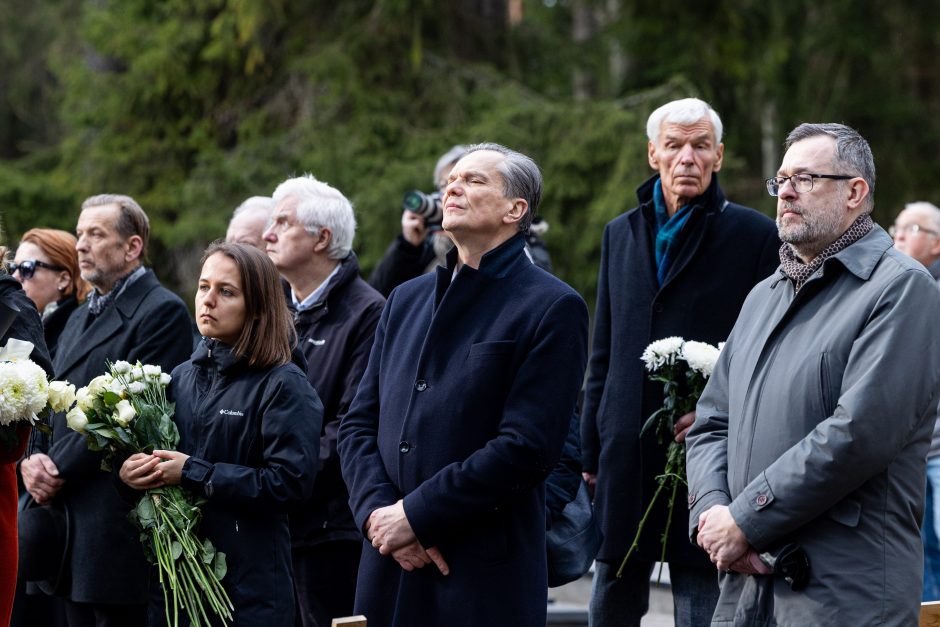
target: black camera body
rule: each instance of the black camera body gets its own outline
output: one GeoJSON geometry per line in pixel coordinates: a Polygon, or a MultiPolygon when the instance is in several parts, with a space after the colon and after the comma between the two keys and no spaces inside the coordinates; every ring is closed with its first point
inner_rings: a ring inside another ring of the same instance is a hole
{"type": "Polygon", "coordinates": [[[411,190],[404,195],[402,203],[403,209],[418,214],[424,218],[425,225],[429,230],[437,231],[442,229],[441,225],[443,220],[442,201],[442,195],[439,191],[427,194],[418,190],[411,190]]]}

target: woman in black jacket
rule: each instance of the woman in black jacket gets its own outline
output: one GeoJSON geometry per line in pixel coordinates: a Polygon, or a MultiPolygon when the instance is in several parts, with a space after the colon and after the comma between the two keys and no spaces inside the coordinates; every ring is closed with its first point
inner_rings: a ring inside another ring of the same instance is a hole
{"type": "Polygon", "coordinates": [[[84,299],[88,289],[80,274],[77,257],[75,236],[63,230],[43,228],[34,228],[26,232],[21,239],[13,261],[9,268],[12,275],[20,281],[27,296],[33,301],[42,317],[45,341],[50,355],[54,360],[59,337],[70,315],[84,299]]]}
{"type": "MultiPolygon", "coordinates": [[[[294,330],[282,294],[277,271],[265,254],[246,245],[217,243],[207,248],[195,300],[197,325],[204,338],[191,359],[173,370],[169,392],[176,405],[174,420],[180,431],[179,451],[154,451],[153,455],[134,454],[121,466],[120,479],[137,490],[178,483],[206,499],[200,532],[227,556],[228,571],[222,582],[234,605],[234,625],[292,625],[294,610],[292,589],[287,509],[310,494],[316,474],[322,405],[302,370],[290,361],[294,330]]],[[[162,593],[155,591],[150,613],[151,624],[162,624],[164,611],[162,593]]]]}

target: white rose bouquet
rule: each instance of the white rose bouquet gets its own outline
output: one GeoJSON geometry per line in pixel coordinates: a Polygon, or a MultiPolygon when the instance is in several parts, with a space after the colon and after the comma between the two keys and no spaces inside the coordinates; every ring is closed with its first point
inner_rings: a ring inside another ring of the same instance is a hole
{"type": "Polygon", "coordinates": [[[668,491],[667,520],[661,535],[662,551],[660,561],[665,561],[666,548],[678,487],[687,483],[685,465],[686,449],[685,442],[675,442],[675,425],[680,417],[695,410],[696,405],[713,370],[723,344],[716,347],[703,342],[687,341],[680,337],[669,337],[650,343],[641,356],[651,381],[663,383],[664,389],[664,405],[649,417],[640,432],[641,437],[650,432],[655,433],[660,444],[668,444],[666,454],[666,464],[662,474],[656,477],[658,486],[640,521],[632,543],[617,573],[619,578],[628,559],[639,546],[639,541],[648,517],[663,490],[668,491]]]}
{"type": "Polygon", "coordinates": [[[46,420],[53,411],[61,411],[74,401],[75,388],[67,382],[57,381],[49,382],[44,370],[29,358],[34,346],[29,342],[10,338],[6,345],[0,349],[0,444],[7,451],[19,450],[22,454],[23,439],[30,426],[49,432],[46,420]]]}
{"type": "MultiPolygon", "coordinates": [[[[184,609],[194,627],[210,624],[207,610],[220,618],[223,625],[231,623],[233,606],[220,582],[227,570],[224,552],[218,552],[208,539],[200,540],[197,535],[201,514],[200,505],[204,502],[179,485],[148,489],[128,517],[141,531],[140,538],[145,554],[152,563],[157,564],[164,595],[166,617],[169,625],[179,625],[179,610],[184,609]]],[[[103,452],[102,469],[110,472],[116,455],[123,456],[135,453],[152,453],[154,449],[175,450],[179,443],[179,432],[172,420],[175,406],[166,399],[166,389],[171,379],[159,366],[137,364],[133,366],[124,360],[109,364],[109,372],[95,378],[75,393],[76,404],[66,415],[67,424],[72,429],[84,435],[90,450],[103,452]]]]}

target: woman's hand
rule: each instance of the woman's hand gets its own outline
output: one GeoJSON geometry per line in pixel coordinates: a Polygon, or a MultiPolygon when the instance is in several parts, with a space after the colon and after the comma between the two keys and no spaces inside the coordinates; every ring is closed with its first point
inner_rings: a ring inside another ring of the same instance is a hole
{"type": "Polygon", "coordinates": [[[183,453],[176,451],[155,450],[152,455],[161,460],[158,467],[163,479],[163,483],[167,485],[178,485],[181,481],[181,476],[183,467],[189,456],[183,453]]]}
{"type": "Polygon", "coordinates": [[[161,470],[157,468],[160,462],[160,458],[142,453],[136,453],[128,458],[123,464],[119,472],[119,476],[124,483],[137,490],[145,490],[159,487],[165,484],[161,470]]]}

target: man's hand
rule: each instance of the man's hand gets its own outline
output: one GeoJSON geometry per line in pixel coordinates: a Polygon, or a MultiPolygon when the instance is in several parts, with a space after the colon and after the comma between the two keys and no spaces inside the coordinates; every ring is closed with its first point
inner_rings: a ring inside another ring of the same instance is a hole
{"type": "Polygon", "coordinates": [[[396,550],[418,541],[408,520],[403,507],[403,501],[399,500],[395,504],[377,509],[372,512],[367,523],[367,536],[375,548],[383,555],[390,555],[396,550]]]}
{"type": "Polygon", "coordinates": [[[145,490],[159,487],[164,485],[163,478],[158,465],[161,461],[160,458],[142,453],[135,453],[124,462],[119,472],[120,479],[130,487],[139,490],[145,490]]]}
{"type": "Polygon", "coordinates": [[[39,504],[46,504],[55,496],[64,484],[64,480],[59,476],[59,472],[55,464],[50,457],[41,453],[36,453],[21,461],[20,468],[24,483],[27,490],[39,504]]]}
{"type": "Polygon", "coordinates": [[[744,555],[731,564],[730,570],[740,573],[755,575],[763,575],[772,574],[773,570],[760,559],[759,555],[755,549],[749,547],[744,555]]]}
{"type": "Polygon", "coordinates": [[[595,490],[597,479],[597,473],[582,472],[582,476],[587,486],[589,495],[592,499],[594,498],[595,490]]]}
{"type": "Polygon", "coordinates": [[[449,574],[449,567],[439,551],[436,547],[432,547],[426,550],[416,541],[392,552],[392,556],[404,570],[410,572],[417,568],[421,568],[432,562],[436,565],[441,573],[445,576],[449,574]]]}
{"type": "Polygon", "coordinates": [[[678,444],[684,442],[688,431],[692,426],[695,420],[695,410],[680,417],[678,421],[674,425],[674,432],[675,440],[678,444]]]}
{"type": "Polygon", "coordinates": [[[721,505],[716,505],[701,514],[699,521],[699,530],[697,536],[697,543],[708,553],[711,560],[720,570],[729,570],[734,562],[745,555],[750,545],[743,533],[737,525],[727,506],[721,505]]]}
{"type": "Polygon", "coordinates": [[[424,241],[429,233],[424,219],[421,215],[405,209],[402,216],[402,234],[405,240],[415,247],[420,246],[424,241]]]}
{"type": "Polygon", "coordinates": [[[164,485],[177,485],[181,483],[182,470],[189,455],[176,451],[154,450],[153,456],[160,459],[160,463],[156,467],[159,471],[164,485]]]}

